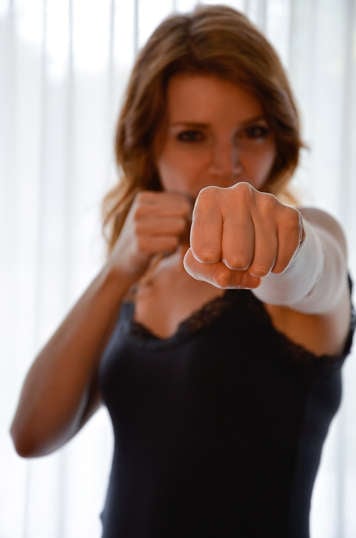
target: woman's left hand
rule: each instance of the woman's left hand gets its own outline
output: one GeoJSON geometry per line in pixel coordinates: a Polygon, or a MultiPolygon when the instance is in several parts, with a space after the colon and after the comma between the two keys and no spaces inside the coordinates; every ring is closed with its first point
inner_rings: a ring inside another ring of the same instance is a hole
{"type": "Polygon", "coordinates": [[[225,188],[210,186],[203,188],[199,193],[194,206],[190,236],[190,247],[184,257],[184,267],[193,278],[205,281],[219,288],[256,288],[260,283],[261,278],[270,272],[279,273],[286,268],[301,240],[302,226],[298,210],[282,203],[272,194],[260,192],[247,182],[239,182],[231,187],[225,188]]]}

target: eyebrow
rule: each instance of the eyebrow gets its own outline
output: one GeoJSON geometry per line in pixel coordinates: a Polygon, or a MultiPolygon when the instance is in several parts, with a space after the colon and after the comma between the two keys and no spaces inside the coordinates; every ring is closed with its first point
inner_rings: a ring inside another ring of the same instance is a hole
{"type": "MultiPolygon", "coordinates": [[[[171,127],[182,126],[193,128],[202,129],[207,129],[209,126],[209,124],[200,122],[185,121],[183,120],[178,122],[170,123],[171,127]]],[[[254,117],[246,119],[239,124],[239,127],[244,127],[253,123],[263,120],[267,122],[266,116],[264,115],[259,115],[254,117]]]]}

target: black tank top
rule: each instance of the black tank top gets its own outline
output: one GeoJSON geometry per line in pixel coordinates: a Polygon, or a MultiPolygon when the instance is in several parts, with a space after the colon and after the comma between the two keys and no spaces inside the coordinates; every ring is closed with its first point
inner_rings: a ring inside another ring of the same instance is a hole
{"type": "Polygon", "coordinates": [[[100,389],[112,421],[114,440],[113,458],[105,504],[102,514],[103,538],[309,538],[309,517],[311,496],[325,438],[341,400],[341,367],[351,348],[355,322],[354,314],[342,355],[317,357],[276,330],[263,304],[248,290],[227,290],[222,297],[212,300],[182,323],[172,337],[161,339],[133,319],[134,304],[123,303],[116,327],[102,357],[99,370],[100,389]]]}

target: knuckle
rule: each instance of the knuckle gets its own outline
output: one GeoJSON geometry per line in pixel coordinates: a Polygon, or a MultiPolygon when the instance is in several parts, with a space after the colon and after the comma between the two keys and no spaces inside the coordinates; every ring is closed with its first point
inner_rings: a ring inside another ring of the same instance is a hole
{"type": "Polygon", "coordinates": [[[199,192],[197,198],[197,202],[202,203],[202,202],[206,202],[211,200],[215,200],[219,190],[221,190],[220,188],[215,186],[209,185],[210,186],[203,187],[199,192]]]}
{"type": "Polygon", "coordinates": [[[267,265],[261,264],[256,264],[255,266],[253,263],[249,269],[249,273],[253,276],[261,277],[266,276],[269,272],[271,268],[272,267],[267,267],[267,265]]]}
{"type": "Polygon", "coordinates": [[[233,188],[235,193],[245,201],[250,201],[254,195],[254,190],[251,184],[247,182],[241,182],[232,187],[233,188]]]}
{"type": "Polygon", "coordinates": [[[259,198],[259,206],[261,210],[264,213],[269,213],[272,211],[274,211],[278,203],[276,197],[271,194],[267,193],[263,193],[259,198]]]}
{"type": "Polygon", "coordinates": [[[213,263],[217,261],[217,258],[216,254],[211,248],[207,247],[200,247],[194,249],[194,255],[196,259],[203,263],[213,263]]]}
{"type": "Polygon", "coordinates": [[[224,257],[224,262],[229,268],[234,269],[240,269],[238,270],[246,269],[248,268],[250,261],[250,260],[249,256],[245,253],[232,253],[234,254],[229,254],[224,257]]]}
{"type": "Polygon", "coordinates": [[[209,196],[216,193],[219,189],[217,186],[211,185],[207,185],[200,190],[198,195],[201,196],[209,196]]]}
{"type": "Polygon", "coordinates": [[[299,232],[300,220],[299,216],[299,212],[295,209],[291,207],[285,207],[282,211],[281,218],[281,222],[282,224],[288,232],[299,232]]]}

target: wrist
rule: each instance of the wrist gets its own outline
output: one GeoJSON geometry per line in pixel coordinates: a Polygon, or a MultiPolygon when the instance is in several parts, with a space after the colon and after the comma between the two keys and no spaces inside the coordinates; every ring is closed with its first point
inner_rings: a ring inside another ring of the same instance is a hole
{"type": "Polygon", "coordinates": [[[295,310],[306,313],[323,313],[331,310],[339,300],[340,293],[343,288],[342,284],[345,271],[345,258],[337,241],[333,235],[319,226],[314,226],[304,218],[305,237],[284,271],[278,274],[271,273],[262,279],[260,286],[252,290],[257,297],[265,303],[288,306],[295,310]]]}

